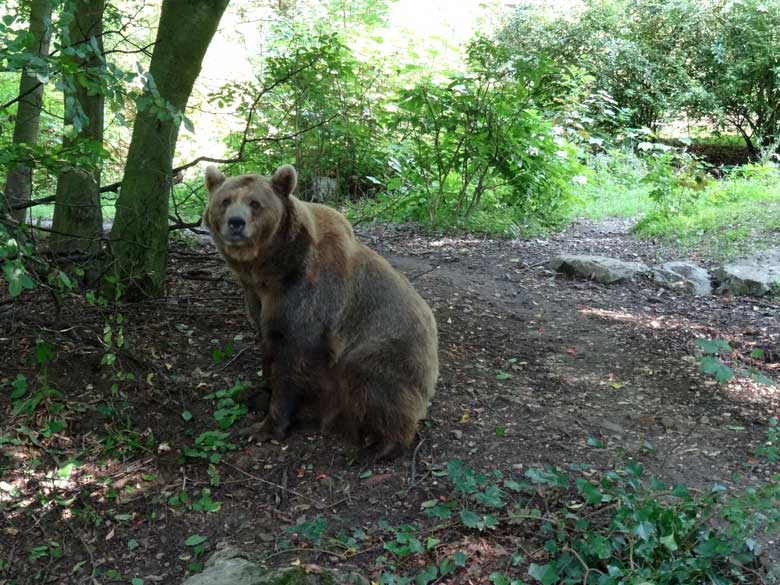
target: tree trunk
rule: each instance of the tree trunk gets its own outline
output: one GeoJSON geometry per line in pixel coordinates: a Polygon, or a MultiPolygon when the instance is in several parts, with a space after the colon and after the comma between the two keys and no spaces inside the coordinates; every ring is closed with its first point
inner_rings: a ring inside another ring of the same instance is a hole
{"type": "MultiPolygon", "coordinates": [[[[19,90],[19,98],[13,137],[13,144],[35,144],[38,136],[44,86],[36,76],[36,72],[25,68],[22,73],[19,90]]],[[[30,50],[34,55],[44,58],[48,56],[51,32],[52,3],[48,0],[31,0],[29,32],[32,40],[30,50]]],[[[32,192],[32,168],[27,164],[19,164],[8,170],[3,191],[0,195],[0,212],[8,212],[10,207],[28,202],[32,192]]],[[[18,221],[24,221],[26,209],[10,211],[11,216],[18,221]]]]}
{"type": "MultiPolygon", "coordinates": [[[[116,216],[111,236],[115,273],[127,299],[132,300],[148,297],[160,297],[164,292],[167,263],[169,194],[172,186],[172,162],[181,118],[164,113],[158,114],[159,108],[139,107],[116,208],[116,216]]],[[[195,81],[200,71],[203,58],[229,0],[164,0],[150,70],[154,84],[147,84],[144,97],[154,104],[155,92],[179,113],[183,112],[195,81]]]]}
{"type": "MultiPolygon", "coordinates": [[[[100,183],[100,166],[91,171],[76,167],[65,168],[58,177],[53,223],[54,233],[51,238],[51,250],[58,253],[96,253],[99,248],[99,241],[102,230],[102,213],[99,189],[100,183]]],[[[65,79],[65,126],[79,128],[84,124],[81,132],[75,138],[63,137],[63,147],[67,149],[79,141],[91,141],[101,148],[103,141],[104,109],[104,96],[99,93],[92,95],[76,78],[65,79]],[[81,119],[82,111],[87,120],[81,119]]],[[[76,0],[74,17],[65,34],[64,46],[84,45],[91,48],[87,58],[75,59],[77,68],[82,71],[101,67],[103,62],[102,20],[106,0],[76,0]]]]}

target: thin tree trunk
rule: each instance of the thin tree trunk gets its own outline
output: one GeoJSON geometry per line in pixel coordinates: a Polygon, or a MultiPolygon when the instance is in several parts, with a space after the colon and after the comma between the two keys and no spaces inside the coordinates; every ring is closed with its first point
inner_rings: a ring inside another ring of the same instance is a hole
{"type": "MultiPolygon", "coordinates": [[[[38,137],[44,85],[37,77],[35,71],[25,69],[22,73],[19,90],[19,98],[13,137],[13,144],[35,144],[38,137]]],[[[26,209],[10,211],[10,207],[30,201],[32,190],[32,167],[28,162],[11,167],[8,171],[3,191],[0,195],[0,212],[9,212],[13,218],[20,222],[25,219],[26,209]]],[[[48,0],[31,0],[29,31],[32,39],[31,53],[44,58],[48,55],[51,33],[52,3],[48,0]]]]}
{"type": "MultiPolygon", "coordinates": [[[[116,206],[116,216],[111,235],[111,243],[115,264],[115,273],[124,290],[125,298],[135,300],[146,297],[160,297],[164,292],[168,251],[168,214],[169,196],[172,185],[172,160],[176,144],[180,119],[162,115],[147,107],[138,111],[119,197],[116,206]]],[[[200,71],[203,58],[229,0],[164,0],[150,70],[159,97],[171,104],[177,112],[183,112],[195,81],[200,71]]],[[[145,96],[153,98],[153,91],[147,86],[145,96]]]]}
{"type": "MultiPolygon", "coordinates": [[[[98,251],[103,222],[99,189],[100,183],[100,172],[99,167],[91,171],[76,167],[68,167],[59,174],[55,202],[51,248],[56,253],[94,253],[98,251]]],[[[65,89],[65,127],[80,127],[83,122],[81,113],[86,117],[86,123],[80,133],[74,138],[63,137],[63,147],[68,148],[78,141],[90,141],[102,148],[104,119],[104,96],[98,92],[93,95],[79,82],[72,78],[67,80],[72,86],[65,89]]],[[[80,70],[99,68],[103,62],[102,20],[106,0],[76,0],[74,18],[68,28],[64,45],[83,45],[93,50],[88,57],[77,62],[80,70]]]]}

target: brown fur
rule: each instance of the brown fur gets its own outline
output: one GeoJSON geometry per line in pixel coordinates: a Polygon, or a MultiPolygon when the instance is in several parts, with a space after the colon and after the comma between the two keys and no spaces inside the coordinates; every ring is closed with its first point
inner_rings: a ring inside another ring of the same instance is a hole
{"type": "Polygon", "coordinates": [[[262,425],[264,435],[284,436],[303,402],[317,404],[325,427],[336,428],[380,457],[412,444],[419,420],[425,416],[438,377],[437,332],[434,314],[405,277],[399,274],[380,256],[356,240],[349,222],[337,211],[322,205],[302,202],[292,195],[297,176],[293,167],[283,166],[269,179],[256,175],[227,178],[212,166],[205,173],[209,199],[204,218],[221,253],[237,275],[245,292],[250,315],[261,332],[265,375],[270,375],[272,395],[269,413],[262,425]],[[229,225],[243,219],[246,225],[238,237],[229,225]]]}

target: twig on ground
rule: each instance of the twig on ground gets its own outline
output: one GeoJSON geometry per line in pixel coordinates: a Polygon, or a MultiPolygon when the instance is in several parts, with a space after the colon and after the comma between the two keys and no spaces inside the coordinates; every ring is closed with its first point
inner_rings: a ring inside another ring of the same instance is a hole
{"type": "Polygon", "coordinates": [[[219,372],[225,369],[231,365],[237,358],[249,348],[249,345],[240,350],[233,356],[232,356],[230,360],[224,363],[221,367],[214,370],[215,372],[219,372]]]}
{"type": "Polygon", "coordinates": [[[416,476],[416,461],[418,453],[421,447],[425,442],[426,438],[422,438],[418,443],[413,453],[411,463],[410,481],[410,485],[414,485],[416,476]]]}
{"type": "Polygon", "coordinates": [[[230,463],[223,461],[223,464],[247,476],[256,481],[280,490],[284,490],[289,493],[307,500],[313,503],[318,507],[332,507],[332,506],[306,495],[271,481],[265,479],[250,473],[230,463]]]}
{"type": "Polygon", "coordinates": [[[437,262],[433,267],[427,270],[421,272],[417,274],[410,276],[409,279],[412,282],[416,281],[416,280],[425,275],[432,272],[437,269],[440,265],[440,262],[437,262]]]}

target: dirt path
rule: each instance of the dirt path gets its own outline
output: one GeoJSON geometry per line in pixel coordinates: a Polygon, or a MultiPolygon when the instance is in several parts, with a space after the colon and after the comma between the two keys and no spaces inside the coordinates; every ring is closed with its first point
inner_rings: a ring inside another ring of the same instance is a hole
{"type": "MultiPolygon", "coordinates": [[[[118,363],[136,376],[116,382],[100,363],[103,351],[98,344],[107,316],[94,308],[66,305],[58,319],[42,295],[0,313],[0,370],[9,381],[19,373],[40,382],[39,369],[32,366],[35,336],[42,335],[58,349],[48,369],[48,383],[66,395],[65,431],[38,445],[8,443],[1,461],[3,480],[14,486],[19,495],[0,497],[0,577],[25,582],[84,582],[84,566],[152,582],[178,583],[193,552],[183,543],[192,533],[206,536],[209,550],[224,542],[274,555],[283,539],[296,546],[296,536],[284,532],[289,525],[322,515],[332,526],[371,531],[381,519],[394,526],[416,519],[421,503],[442,494],[436,472],[446,462],[458,457],[474,468],[520,476],[531,466],[585,463],[600,469],[640,460],[653,475],[692,486],[751,484],[777,471],[753,459],[753,448],[764,440],[769,417],[780,415],[779,391],[742,378],[721,386],[699,373],[692,340],[699,337],[727,339],[743,357],[756,347],[766,350],[762,371],[776,375],[780,356],[780,305],[716,297],[702,299],[662,290],[647,280],[611,287],[559,277],[547,270],[544,263],[558,251],[601,253],[653,263],[676,258],[675,252],[631,239],[624,221],[577,224],[551,239],[512,242],[467,238],[422,237],[405,228],[362,235],[409,277],[434,309],[440,328],[441,380],[418,450],[389,464],[361,467],[350,462],[352,452],[338,439],[301,428],[284,444],[247,444],[226,452],[208,474],[205,461],[184,459],[180,450],[214,427],[212,393],[229,388],[239,379],[257,382],[260,359],[235,287],[219,257],[177,253],[170,297],[164,302],[123,307],[125,346],[118,363]],[[70,478],[58,482],[46,474],[71,458],[79,462],[70,478]],[[65,553],[55,557],[35,554],[36,547],[57,541],[65,553]],[[219,502],[217,511],[192,510],[192,500],[219,502]],[[75,499],[68,505],[54,505],[53,496],[75,499]],[[213,352],[233,347],[226,360],[213,352]]],[[[18,436],[19,421],[5,416],[0,438],[18,436]]],[[[353,560],[369,568],[382,545],[353,560]]],[[[11,412],[9,392],[2,392],[0,409],[11,412]]],[[[312,560],[326,564],[335,558],[314,554],[312,560]]]]}
{"type": "Polygon", "coordinates": [[[661,289],[648,280],[612,287],[560,277],[546,269],[546,260],[560,252],[596,253],[653,263],[677,258],[672,250],[660,250],[635,241],[628,233],[626,221],[582,223],[550,240],[507,242],[444,239],[390,244],[394,262],[409,275],[424,273],[416,282],[433,299],[443,332],[443,354],[463,376],[445,380],[441,393],[462,394],[461,384],[483,387],[473,398],[485,408],[471,432],[480,436],[481,449],[497,449],[501,458],[554,463],[581,461],[598,462],[641,455],[642,446],[653,445],[655,454],[641,459],[659,476],[695,484],[726,482],[751,458],[753,445],[762,440],[769,416],[778,414],[778,392],[743,379],[724,387],[697,372],[693,341],[696,337],[728,339],[744,355],[761,346],[775,362],[780,340],[779,307],[717,297],[701,299],[661,289]],[[600,453],[587,446],[588,437],[601,438],[609,447],[600,453]],[[507,427],[506,436],[489,437],[492,425],[507,427]],[[512,379],[497,380],[497,372],[512,373],[512,379]]]}

